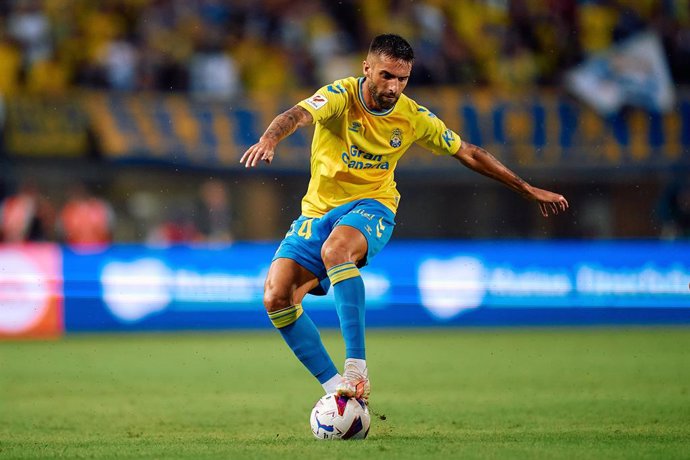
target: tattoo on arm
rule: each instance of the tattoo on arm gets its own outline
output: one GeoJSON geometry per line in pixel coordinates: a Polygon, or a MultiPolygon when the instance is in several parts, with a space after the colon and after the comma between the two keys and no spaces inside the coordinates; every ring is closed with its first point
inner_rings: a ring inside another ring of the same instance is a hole
{"type": "Polygon", "coordinates": [[[266,130],[262,137],[277,143],[294,132],[300,127],[312,123],[312,117],[310,113],[301,107],[297,106],[293,106],[292,108],[279,115],[274,119],[266,130]]]}
{"type": "Polygon", "coordinates": [[[492,178],[501,182],[519,193],[524,194],[529,185],[521,178],[502,163],[486,150],[478,146],[468,143],[463,147],[467,150],[464,155],[460,155],[456,154],[456,158],[469,168],[486,176],[492,178]]]}

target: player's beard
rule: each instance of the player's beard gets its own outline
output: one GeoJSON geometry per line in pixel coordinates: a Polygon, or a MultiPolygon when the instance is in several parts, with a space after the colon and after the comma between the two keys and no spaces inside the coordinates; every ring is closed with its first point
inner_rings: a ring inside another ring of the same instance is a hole
{"type": "Polygon", "coordinates": [[[372,99],[375,103],[378,109],[383,110],[387,110],[393,107],[397,102],[399,95],[395,95],[394,97],[385,97],[383,93],[377,92],[376,87],[373,82],[369,82],[368,87],[369,92],[372,99]]]}

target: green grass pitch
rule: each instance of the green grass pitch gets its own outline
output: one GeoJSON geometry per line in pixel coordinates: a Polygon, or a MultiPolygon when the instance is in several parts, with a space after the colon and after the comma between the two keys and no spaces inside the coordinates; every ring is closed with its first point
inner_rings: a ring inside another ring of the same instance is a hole
{"type": "MultiPolygon", "coordinates": [[[[366,441],[328,442],[312,439],[307,416],[322,390],[300,365],[274,331],[201,334],[85,335],[47,342],[0,342],[0,458],[174,458],[279,459],[464,458],[651,458],[690,458],[690,328],[593,329],[500,329],[370,330],[367,337],[372,388],[372,429],[366,441]]],[[[330,331],[323,336],[338,363],[342,360],[342,342],[337,333],[330,331]]]]}

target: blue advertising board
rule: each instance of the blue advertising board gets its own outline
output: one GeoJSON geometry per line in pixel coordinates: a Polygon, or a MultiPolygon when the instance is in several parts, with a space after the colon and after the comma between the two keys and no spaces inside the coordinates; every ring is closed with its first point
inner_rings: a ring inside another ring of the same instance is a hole
{"type": "MultiPolygon", "coordinates": [[[[610,242],[400,241],[391,243],[362,273],[367,292],[367,325],[375,327],[406,326],[674,323],[690,323],[690,243],[636,242],[610,242]]],[[[97,253],[77,253],[65,247],[63,255],[66,331],[219,329],[271,327],[262,306],[263,283],[277,243],[238,243],[225,247],[207,248],[183,246],[156,249],[142,246],[114,246],[97,253]]],[[[308,296],[303,305],[318,325],[333,327],[338,325],[331,292],[325,297],[308,296]]]]}

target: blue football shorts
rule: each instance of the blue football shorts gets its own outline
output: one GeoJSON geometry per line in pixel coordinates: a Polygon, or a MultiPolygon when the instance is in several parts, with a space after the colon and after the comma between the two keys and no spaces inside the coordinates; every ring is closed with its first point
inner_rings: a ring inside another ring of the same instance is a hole
{"type": "Polygon", "coordinates": [[[284,258],[292,259],[315,275],[320,283],[320,287],[313,290],[309,293],[316,295],[325,295],[330,287],[330,283],[325,266],[321,258],[321,248],[335,227],[345,225],[358,229],[367,239],[368,246],[366,258],[358,264],[360,268],[367,264],[387,243],[390,239],[395,225],[395,214],[381,203],[372,199],[364,199],[345,204],[333,209],[320,218],[313,218],[301,216],[293,222],[276,252],[273,259],[284,258]]]}

